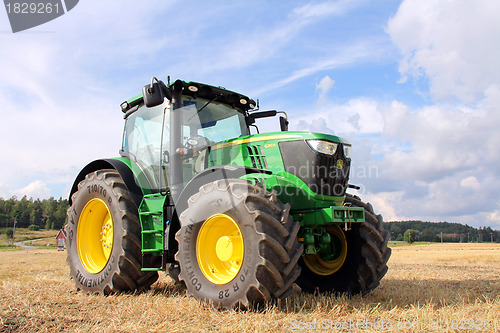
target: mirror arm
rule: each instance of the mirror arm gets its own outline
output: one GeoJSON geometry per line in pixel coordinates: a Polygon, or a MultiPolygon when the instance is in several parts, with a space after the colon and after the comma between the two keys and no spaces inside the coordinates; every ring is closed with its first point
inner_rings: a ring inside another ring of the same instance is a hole
{"type": "Polygon", "coordinates": [[[276,113],[284,114],[285,117],[283,117],[287,120],[288,120],[286,112],[282,111],[277,111],[276,113]]]}

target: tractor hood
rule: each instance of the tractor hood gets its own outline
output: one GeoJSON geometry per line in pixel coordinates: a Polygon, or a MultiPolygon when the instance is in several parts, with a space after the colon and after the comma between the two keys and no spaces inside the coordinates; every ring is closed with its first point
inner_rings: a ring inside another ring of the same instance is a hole
{"type": "Polygon", "coordinates": [[[239,165],[272,171],[273,176],[285,181],[294,183],[296,187],[306,188],[311,195],[334,197],[343,197],[348,186],[348,182],[351,159],[350,154],[351,145],[345,140],[336,136],[325,134],[305,132],[275,132],[247,136],[221,142],[212,146],[208,165],[239,165]]]}
{"type": "Polygon", "coordinates": [[[347,141],[342,138],[333,135],[318,133],[295,131],[289,131],[287,132],[273,132],[251,135],[233,139],[221,142],[213,146],[212,149],[217,149],[251,143],[257,143],[266,145],[279,142],[302,140],[323,140],[343,144],[350,145],[347,141]]]}

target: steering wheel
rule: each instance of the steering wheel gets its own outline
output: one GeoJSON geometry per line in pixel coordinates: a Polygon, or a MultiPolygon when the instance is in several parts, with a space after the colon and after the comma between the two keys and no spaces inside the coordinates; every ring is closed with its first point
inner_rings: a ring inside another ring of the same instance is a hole
{"type": "Polygon", "coordinates": [[[186,147],[192,150],[194,152],[192,153],[198,152],[209,147],[209,146],[213,145],[213,142],[204,136],[196,135],[191,137],[186,141],[186,147]]]}

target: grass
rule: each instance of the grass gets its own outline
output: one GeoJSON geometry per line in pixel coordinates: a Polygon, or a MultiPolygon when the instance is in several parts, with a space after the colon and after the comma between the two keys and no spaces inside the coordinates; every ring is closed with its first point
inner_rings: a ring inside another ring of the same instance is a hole
{"type": "Polygon", "coordinates": [[[16,228],[15,236],[13,241],[17,242],[35,239],[47,238],[55,238],[59,231],[60,230],[48,230],[42,229],[37,231],[33,231],[29,230],[26,228],[16,228]]]}
{"type": "Polygon", "coordinates": [[[183,290],[173,285],[169,277],[162,275],[149,291],[143,293],[115,295],[103,297],[75,291],[73,282],[69,278],[69,270],[65,263],[65,253],[54,250],[26,250],[0,253],[0,332],[26,331],[31,332],[48,331],[81,332],[242,332],[321,331],[345,331],[454,332],[479,331],[500,332],[500,244],[432,244],[395,247],[389,263],[389,271],[379,287],[367,296],[311,295],[295,291],[290,298],[280,304],[269,305],[262,311],[219,311],[186,295],[183,290]]]}
{"type": "MultiPolygon", "coordinates": [[[[48,247],[56,247],[57,243],[55,238],[59,231],[60,230],[47,230],[43,229],[36,231],[32,231],[25,228],[16,228],[14,236],[14,242],[29,241],[34,240],[25,244],[32,246],[48,247]]],[[[0,238],[0,248],[5,249],[10,246],[10,237],[8,243],[5,241],[7,237],[4,232],[6,230],[0,230],[0,235],[4,239],[0,238]]]]}
{"type": "Polygon", "coordinates": [[[407,243],[409,242],[401,241],[389,241],[389,246],[392,248],[397,247],[408,246],[423,245],[427,245],[436,244],[438,243],[430,242],[414,242],[411,244],[407,243]]]}

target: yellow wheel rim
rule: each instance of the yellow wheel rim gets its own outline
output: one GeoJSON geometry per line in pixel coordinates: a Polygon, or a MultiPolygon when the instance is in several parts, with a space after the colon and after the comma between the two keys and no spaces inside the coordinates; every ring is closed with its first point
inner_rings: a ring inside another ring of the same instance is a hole
{"type": "Polygon", "coordinates": [[[334,260],[328,261],[323,260],[318,254],[314,255],[305,255],[303,258],[305,263],[310,270],[315,274],[325,276],[330,275],[336,272],[341,268],[345,261],[347,254],[347,243],[345,235],[339,226],[331,226],[326,228],[331,237],[334,244],[338,252],[338,254],[334,260]]]}
{"type": "Polygon", "coordinates": [[[113,223],[111,215],[107,206],[101,199],[95,198],[87,203],[83,209],[78,222],[77,233],[77,249],[80,260],[83,266],[89,273],[96,274],[103,270],[107,263],[113,247],[113,223]]]}
{"type": "Polygon", "coordinates": [[[244,243],[241,231],[234,219],[227,215],[223,214],[216,214],[205,221],[202,226],[197,237],[196,250],[196,255],[199,266],[205,277],[214,284],[222,285],[228,283],[233,280],[241,269],[244,253],[244,243]]]}

